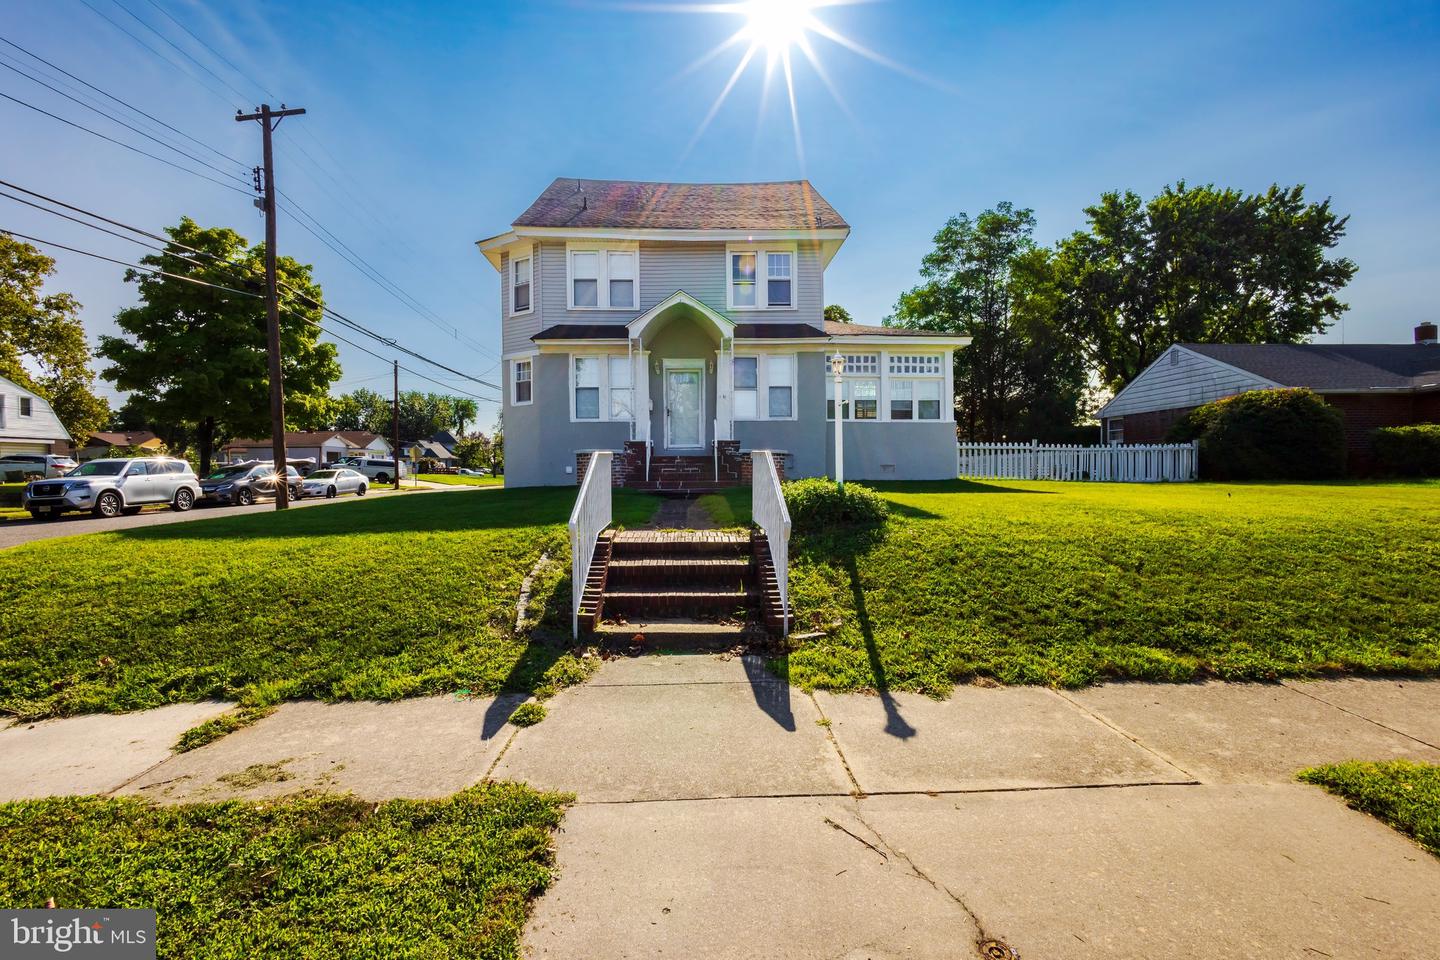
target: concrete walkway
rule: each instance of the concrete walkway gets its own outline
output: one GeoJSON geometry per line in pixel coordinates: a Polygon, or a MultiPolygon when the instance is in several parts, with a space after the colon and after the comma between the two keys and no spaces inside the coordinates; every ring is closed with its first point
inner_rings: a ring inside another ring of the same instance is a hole
{"type": "Polygon", "coordinates": [[[1081,691],[962,687],[943,703],[904,693],[880,697],[806,694],[774,679],[757,659],[696,655],[612,660],[589,683],[554,697],[543,723],[519,731],[504,722],[517,701],[439,697],[384,704],[286,704],[269,718],[194,752],[163,759],[176,734],[224,705],[183,706],[123,717],[90,717],[0,729],[0,791],[5,797],[116,791],[172,801],[269,796],[305,789],[348,790],[366,798],[442,795],[490,776],[578,794],[556,842],[560,879],[536,906],[526,936],[531,957],[760,957],[827,958],[976,957],[978,942],[994,939],[989,956],[1035,958],[1440,957],[1440,861],[1378,822],[1293,779],[1296,769],[1329,760],[1403,757],[1440,763],[1440,681],[1354,680],[1278,684],[1108,685],[1081,691]]]}

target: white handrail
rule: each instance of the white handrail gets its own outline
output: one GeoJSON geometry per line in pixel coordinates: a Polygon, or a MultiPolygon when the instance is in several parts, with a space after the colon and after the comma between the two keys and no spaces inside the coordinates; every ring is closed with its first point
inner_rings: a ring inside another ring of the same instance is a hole
{"type": "Polygon", "coordinates": [[[572,637],[578,639],[579,633],[578,617],[590,566],[599,534],[612,522],[612,483],[613,451],[593,451],[579,494],[568,523],[572,560],[572,637]]]}
{"type": "Polygon", "coordinates": [[[791,521],[771,450],[752,451],[752,519],[766,535],[776,574],[779,596],[783,614],[783,636],[789,635],[790,606],[788,600],[788,546],[791,530],[791,521]]]}

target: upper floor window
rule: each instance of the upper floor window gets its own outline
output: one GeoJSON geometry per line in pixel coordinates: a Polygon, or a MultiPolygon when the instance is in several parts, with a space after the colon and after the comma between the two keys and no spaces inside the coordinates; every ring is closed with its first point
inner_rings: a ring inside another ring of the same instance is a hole
{"type": "Polygon", "coordinates": [[[520,314],[528,312],[532,309],[531,293],[532,287],[533,255],[527,254],[511,260],[511,314],[520,314]]]}
{"type": "Polygon", "coordinates": [[[19,397],[19,415],[26,417],[32,416],[32,398],[23,396],[19,397]]]}
{"type": "Polygon", "coordinates": [[[632,310],[637,308],[639,300],[638,248],[631,246],[597,246],[579,245],[568,248],[569,309],[601,309],[632,310]]]}
{"type": "Polygon", "coordinates": [[[531,360],[513,360],[512,404],[529,404],[532,400],[532,373],[533,369],[531,360]]]}
{"type": "Polygon", "coordinates": [[[755,247],[733,246],[727,248],[727,307],[733,310],[790,309],[795,307],[794,282],[795,251],[793,245],[781,244],[777,246],[768,245],[755,247]]]}

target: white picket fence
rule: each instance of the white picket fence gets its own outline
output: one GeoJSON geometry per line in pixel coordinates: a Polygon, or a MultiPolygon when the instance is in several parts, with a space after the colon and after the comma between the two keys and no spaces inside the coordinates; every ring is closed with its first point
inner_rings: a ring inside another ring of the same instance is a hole
{"type": "Polygon", "coordinates": [[[1196,480],[1198,467],[1198,444],[1114,445],[1089,446],[1073,445],[1042,445],[1033,440],[1029,443],[957,443],[957,473],[960,478],[1122,482],[1175,482],[1196,480]]]}

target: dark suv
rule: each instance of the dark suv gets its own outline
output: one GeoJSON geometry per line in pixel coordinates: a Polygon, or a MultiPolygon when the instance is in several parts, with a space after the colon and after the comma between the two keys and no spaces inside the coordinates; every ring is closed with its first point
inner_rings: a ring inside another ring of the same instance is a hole
{"type": "MultiPolygon", "coordinates": [[[[216,468],[200,483],[202,500],[226,504],[249,505],[263,498],[274,498],[278,493],[279,477],[272,463],[251,463],[216,468]]],[[[301,499],[303,478],[293,466],[287,466],[286,473],[289,489],[289,496],[292,501],[301,499]]]]}

